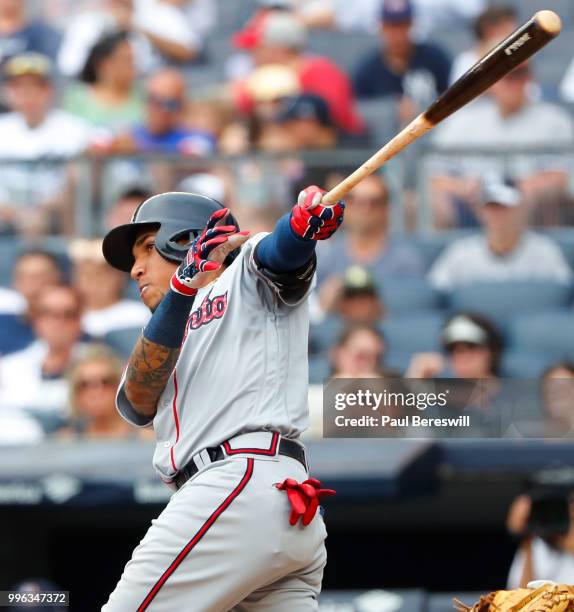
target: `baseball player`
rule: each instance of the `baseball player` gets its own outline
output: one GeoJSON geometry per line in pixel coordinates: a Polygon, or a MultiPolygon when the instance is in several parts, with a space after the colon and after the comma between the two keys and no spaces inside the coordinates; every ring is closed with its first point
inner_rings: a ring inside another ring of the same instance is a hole
{"type": "Polygon", "coordinates": [[[241,231],[231,213],[209,197],[185,193],[167,193],[151,197],[138,208],[131,223],[112,229],[104,239],[103,252],[111,266],[129,272],[138,285],[142,301],[154,312],[132,352],[117,395],[117,408],[123,417],[138,428],[153,425],[157,441],[153,464],[162,479],[176,491],[137,547],[104,608],[105,612],[151,611],[315,611],[326,559],[324,521],[316,511],[321,497],[334,492],[322,489],[320,482],[309,477],[304,447],[297,439],[307,425],[307,352],[308,316],[306,299],[314,276],[316,241],[331,237],[343,220],[344,204],[321,205],[323,191],[314,186],[303,191],[291,212],[280,219],[273,232],[254,235],[241,231]]]}

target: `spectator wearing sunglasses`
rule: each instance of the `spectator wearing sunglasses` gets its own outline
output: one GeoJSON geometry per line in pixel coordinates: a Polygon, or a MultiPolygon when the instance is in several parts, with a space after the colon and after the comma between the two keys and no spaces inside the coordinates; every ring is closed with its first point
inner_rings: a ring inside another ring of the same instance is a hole
{"type": "Polygon", "coordinates": [[[101,345],[94,345],[88,349],[84,355],[73,363],[67,375],[70,395],[71,428],[62,432],[64,436],[75,435],[87,438],[119,438],[130,435],[129,425],[119,415],[115,407],[115,394],[121,378],[122,370],[122,363],[119,357],[108,347],[101,345]]]}
{"type": "Polygon", "coordinates": [[[164,69],[156,73],[149,78],[146,85],[146,98],[144,123],[137,125],[131,133],[134,149],[140,152],[175,153],[200,156],[209,154],[214,151],[216,142],[214,136],[206,132],[188,127],[185,123],[185,116],[187,108],[186,89],[186,84],[182,75],[176,69],[164,69]]]}
{"type": "Polygon", "coordinates": [[[87,345],[82,341],[81,312],[81,300],[79,294],[71,286],[58,285],[45,288],[37,300],[32,316],[32,326],[37,339],[26,348],[0,360],[0,406],[2,410],[23,410],[29,412],[38,419],[48,431],[59,427],[67,416],[67,384],[65,378],[66,371],[72,361],[80,355],[87,345]]]}

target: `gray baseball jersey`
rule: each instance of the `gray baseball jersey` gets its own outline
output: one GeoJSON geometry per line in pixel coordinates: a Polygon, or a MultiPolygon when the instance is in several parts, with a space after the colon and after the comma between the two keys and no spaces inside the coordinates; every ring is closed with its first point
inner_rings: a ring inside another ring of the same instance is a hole
{"type": "MultiPolygon", "coordinates": [[[[267,234],[261,233],[248,240],[231,266],[213,283],[199,290],[194,301],[180,355],[173,373],[160,398],[153,424],[157,441],[154,457],[154,467],[167,482],[203,448],[216,446],[236,435],[252,431],[276,431],[288,438],[296,438],[308,426],[308,394],[308,313],[306,293],[297,302],[288,304],[281,298],[275,285],[259,271],[253,257],[254,246],[267,234]]],[[[123,380],[116,397],[119,413],[132,424],[142,427],[152,422],[135,412],[125,395],[123,380]]]]}

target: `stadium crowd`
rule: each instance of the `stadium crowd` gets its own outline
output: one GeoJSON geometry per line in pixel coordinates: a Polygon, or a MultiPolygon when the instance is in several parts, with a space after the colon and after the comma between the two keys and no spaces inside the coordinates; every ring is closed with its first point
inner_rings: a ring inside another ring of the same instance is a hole
{"type": "MultiPolygon", "coordinates": [[[[100,236],[111,227],[128,222],[137,206],[152,193],[170,189],[202,192],[224,202],[252,233],[269,230],[306,183],[330,187],[390,134],[413,118],[490,48],[515,28],[528,8],[517,2],[402,0],[143,0],[48,0],[44,2],[0,0],[0,69],[1,75],[0,152],[0,441],[6,444],[38,441],[46,436],[130,436],[113,411],[113,390],[133,341],[149,316],[127,279],[104,264],[100,236]]],[[[333,241],[320,245],[317,285],[311,299],[310,382],[317,384],[330,377],[505,378],[572,377],[574,356],[572,187],[570,177],[574,131],[570,107],[574,76],[564,53],[561,72],[530,63],[520,66],[395,163],[360,183],[349,195],[344,231],[333,241]]],[[[559,419],[573,420],[557,407],[559,419]]],[[[572,15],[563,15],[570,32],[572,15]]]]}

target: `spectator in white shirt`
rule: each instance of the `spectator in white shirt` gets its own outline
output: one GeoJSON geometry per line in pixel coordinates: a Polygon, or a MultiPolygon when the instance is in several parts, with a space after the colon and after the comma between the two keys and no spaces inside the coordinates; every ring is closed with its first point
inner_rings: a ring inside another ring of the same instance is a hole
{"type": "Polygon", "coordinates": [[[481,58],[497,44],[516,29],[518,25],[515,8],[508,6],[495,6],[488,8],[478,16],[474,24],[474,33],[477,41],[473,47],[459,54],[454,60],[451,71],[451,82],[456,81],[481,58]]]}
{"type": "Polygon", "coordinates": [[[565,154],[551,153],[557,149],[569,151],[574,143],[574,123],[567,112],[556,105],[540,101],[532,101],[530,93],[534,82],[531,65],[522,64],[500,80],[489,91],[489,95],[464,108],[437,129],[434,138],[435,149],[441,153],[449,152],[449,158],[434,159],[431,188],[435,224],[440,227],[458,226],[469,213],[469,206],[476,202],[478,181],[488,173],[499,172],[503,160],[508,174],[520,188],[527,202],[531,206],[538,226],[569,222],[569,207],[562,205],[568,197],[570,164],[565,154]],[[498,152],[506,156],[488,155],[498,152]]]}
{"type": "Polygon", "coordinates": [[[53,421],[67,417],[67,401],[68,391],[65,375],[66,371],[73,359],[79,356],[86,346],[80,341],[82,333],[80,296],[72,287],[60,285],[44,289],[38,299],[37,307],[33,315],[33,327],[38,339],[26,348],[0,360],[0,407],[5,408],[27,410],[40,418],[43,423],[50,423],[49,427],[53,427],[53,421]]]}
{"type": "Polygon", "coordinates": [[[429,280],[434,287],[440,290],[449,291],[459,286],[482,282],[500,282],[534,280],[553,281],[559,283],[569,283],[572,279],[572,272],[558,246],[548,238],[528,231],[526,227],[526,209],[519,191],[512,187],[500,182],[492,180],[483,185],[482,205],[478,213],[483,229],[483,233],[457,240],[442,253],[429,271],[429,280]]]}
{"type": "Polygon", "coordinates": [[[203,15],[197,20],[198,26],[195,25],[194,17],[200,9],[209,15],[206,4],[211,4],[213,0],[197,0],[192,3],[198,5],[193,13],[186,0],[105,0],[101,9],[84,11],[71,20],[65,31],[58,59],[59,70],[67,76],[76,76],[81,72],[91,49],[98,40],[114,31],[121,30],[129,32],[139,71],[144,74],[167,62],[189,62],[196,58],[201,49],[202,43],[201,37],[210,26],[210,21],[203,15]]]}
{"type": "Polygon", "coordinates": [[[45,233],[53,217],[57,215],[61,229],[70,229],[62,209],[63,195],[67,181],[65,164],[41,164],[42,158],[69,158],[81,153],[87,148],[91,134],[90,128],[82,121],[63,111],[52,107],[54,93],[52,65],[48,57],[33,53],[26,53],[12,58],[4,66],[7,100],[13,112],[0,115],[0,160],[38,161],[38,164],[17,164],[9,163],[0,165],[0,223],[24,233],[45,233]],[[30,206],[37,207],[31,215],[30,206]]]}
{"type": "Polygon", "coordinates": [[[125,275],[110,267],[103,258],[100,239],[89,240],[83,239],[77,239],[70,246],[70,257],[73,263],[73,282],[81,297],[82,303],[82,327],[84,332],[95,338],[101,338],[109,332],[116,330],[137,327],[144,327],[150,316],[147,308],[141,302],[123,298],[126,280],[125,275]]]}

